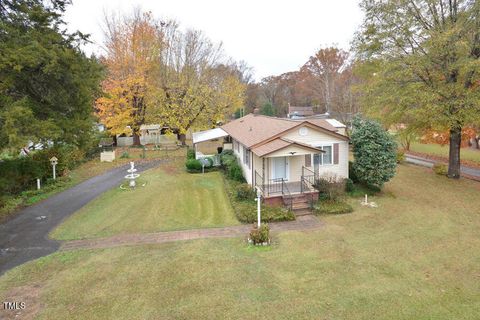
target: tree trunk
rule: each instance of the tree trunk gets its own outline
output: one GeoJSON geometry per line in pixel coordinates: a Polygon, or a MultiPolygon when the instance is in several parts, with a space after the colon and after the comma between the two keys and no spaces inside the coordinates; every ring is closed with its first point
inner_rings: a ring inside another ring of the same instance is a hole
{"type": "Polygon", "coordinates": [[[461,128],[456,127],[450,129],[449,160],[448,173],[448,177],[454,179],[460,179],[460,158],[461,136],[461,128]]]}
{"type": "Polygon", "coordinates": [[[186,135],[184,134],[178,134],[178,139],[181,143],[183,147],[184,146],[186,145],[186,135]]]}
{"type": "Polygon", "coordinates": [[[479,139],[478,139],[475,137],[474,137],[470,139],[470,145],[472,149],[478,149],[480,148],[479,143],[479,139]]]}
{"type": "Polygon", "coordinates": [[[140,137],[138,133],[136,132],[134,132],[133,135],[133,145],[135,146],[139,146],[140,144],[140,137]]]}

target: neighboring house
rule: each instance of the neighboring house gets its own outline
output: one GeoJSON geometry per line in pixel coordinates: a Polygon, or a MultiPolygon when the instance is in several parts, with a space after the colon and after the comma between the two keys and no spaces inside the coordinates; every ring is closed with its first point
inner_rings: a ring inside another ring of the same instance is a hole
{"type": "Polygon", "coordinates": [[[277,118],[259,115],[250,114],[228,123],[218,128],[194,134],[193,144],[200,143],[207,140],[195,139],[195,137],[208,137],[209,139],[227,137],[243,171],[244,177],[249,184],[261,190],[265,200],[272,203],[291,198],[295,195],[312,194],[318,196],[312,186],[315,178],[324,175],[335,175],[340,178],[348,178],[348,159],[349,139],[345,134],[345,126],[336,120],[330,119],[304,119],[298,120],[277,118]]]}
{"type": "MultiPolygon", "coordinates": [[[[160,124],[144,124],[140,126],[139,133],[139,141],[141,145],[176,145],[178,140],[178,130],[174,129],[170,130],[169,127],[158,125],[160,124]],[[168,135],[169,130],[173,131],[168,135]]],[[[121,147],[134,145],[134,137],[131,135],[127,135],[123,134],[116,136],[117,146],[121,147]]],[[[187,139],[191,139],[191,135],[189,131],[186,135],[187,139]]]]}
{"type": "Polygon", "coordinates": [[[302,107],[296,106],[291,106],[289,103],[288,108],[288,112],[287,117],[293,119],[302,117],[306,117],[313,116],[314,114],[313,107],[311,106],[302,107]]]}

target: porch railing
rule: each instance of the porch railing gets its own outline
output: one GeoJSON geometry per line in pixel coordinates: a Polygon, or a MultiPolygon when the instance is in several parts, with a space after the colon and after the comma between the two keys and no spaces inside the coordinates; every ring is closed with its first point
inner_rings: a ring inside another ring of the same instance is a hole
{"type": "Polygon", "coordinates": [[[265,194],[265,182],[263,177],[256,171],[255,172],[255,187],[257,187],[261,192],[265,194]]]}
{"type": "Polygon", "coordinates": [[[286,183],[285,184],[285,180],[282,178],[281,177],[282,191],[282,195],[285,206],[290,210],[292,210],[293,200],[293,199],[286,183]]]}
{"type": "Polygon", "coordinates": [[[312,191],[314,188],[313,186],[318,178],[318,174],[311,170],[303,166],[302,167],[302,172],[300,188],[301,188],[301,193],[312,191]]]}

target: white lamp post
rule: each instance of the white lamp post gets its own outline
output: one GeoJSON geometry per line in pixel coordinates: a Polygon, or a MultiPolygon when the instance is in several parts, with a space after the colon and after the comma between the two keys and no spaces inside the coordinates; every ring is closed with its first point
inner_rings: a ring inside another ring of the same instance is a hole
{"type": "Polygon", "coordinates": [[[56,165],[58,164],[58,160],[54,155],[50,160],[51,164],[53,168],[53,179],[56,180],[56,165]]]}
{"type": "Polygon", "coordinates": [[[257,224],[258,228],[260,228],[261,222],[261,192],[258,188],[257,190],[257,197],[256,202],[257,200],[257,224]]]}

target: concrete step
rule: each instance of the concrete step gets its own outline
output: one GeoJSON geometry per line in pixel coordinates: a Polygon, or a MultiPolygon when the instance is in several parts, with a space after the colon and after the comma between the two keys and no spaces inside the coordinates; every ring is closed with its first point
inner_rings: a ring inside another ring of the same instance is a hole
{"type": "Polygon", "coordinates": [[[295,210],[294,213],[296,217],[311,215],[312,215],[312,211],[308,209],[304,209],[300,210],[295,210]]]}
{"type": "Polygon", "coordinates": [[[309,209],[310,207],[309,203],[296,203],[292,204],[292,210],[309,209]]]}

